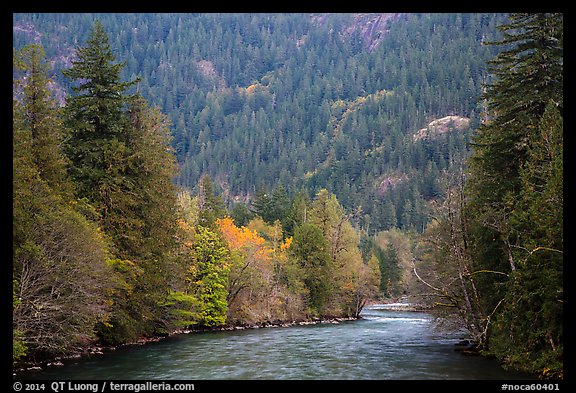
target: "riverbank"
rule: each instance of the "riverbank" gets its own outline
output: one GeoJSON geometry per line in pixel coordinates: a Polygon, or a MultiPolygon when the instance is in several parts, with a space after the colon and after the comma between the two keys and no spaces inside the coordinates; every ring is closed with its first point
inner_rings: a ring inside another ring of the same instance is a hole
{"type": "Polygon", "coordinates": [[[249,329],[276,328],[322,324],[337,324],[348,321],[354,321],[362,317],[331,317],[329,318],[314,318],[307,320],[279,321],[257,323],[255,324],[247,324],[227,325],[209,328],[207,327],[191,329],[177,329],[172,331],[167,334],[148,337],[143,337],[133,342],[116,345],[105,345],[96,343],[82,347],[77,348],[68,355],[55,357],[35,362],[24,362],[15,369],[13,369],[13,376],[25,373],[36,372],[40,372],[48,368],[65,366],[65,362],[73,361],[85,358],[102,355],[113,352],[121,348],[140,346],[160,341],[166,338],[184,334],[204,333],[224,331],[235,331],[249,329]]]}
{"type": "Polygon", "coordinates": [[[383,310],[380,304],[373,307],[366,307],[361,318],[350,322],[324,319],[313,321],[290,321],[290,328],[283,329],[281,324],[274,324],[275,328],[264,328],[271,323],[231,330],[232,326],[209,330],[210,334],[193,334],[197,331],[181,332],[154,344],[122,349],[102,356],[67,362],[61,367],[49,367],[40,372],[23,374],[15,378],[23,380],[154,380],[297,380],[400,380],[495,379],[503,380],[527,379],[527,376],[501,369],[497,362],[485,360],[477,356],[462,356],[454,352],[454,344],[460,340],[460,335],[449,332],[438,332],[433,327],[433,317],[425,313],[383,310]]]}

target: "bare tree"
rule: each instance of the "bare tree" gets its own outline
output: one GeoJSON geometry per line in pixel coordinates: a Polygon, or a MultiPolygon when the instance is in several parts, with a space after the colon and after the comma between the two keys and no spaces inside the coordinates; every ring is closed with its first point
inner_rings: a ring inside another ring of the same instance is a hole
{"type": "Polygon", "coordinates": [[[486,345],[487,332],[491,317],[501,303],[488,313],[483,309],[477,284],[475,280],[478,274],[487,274],[508,275],[502,272],[487,270],[474,271],[467,241],[467,225],[464,209],[464,178],[462,170],[458,177],[454,176],[450,179],[445,200],[440,204],[436,206],[436,216],[423,235],[422,240],[412,262],[414,274],[420,284],[416,291],[422,302],[434,308],[443,310],[445,316],[449,315],[470,333],[472,340],[481,348],[486,345]]]}
{"type": "Polygon", "coordinates": [[[111,272],[106,263],[106,250],[104,240],[99,232],[78,213],[70,211],[58,211],[58,216],[48,220],[40,220],[34,224],[34,232],[33,239],[19,249],[15,257],[15,263],[20,269],[17,273],[19,303],[13,313],[14,328],[21,332],[27,346],[34,349],[36,353],[43,353],[51,355],[64,354],[78,345],[85,344],[94,338],[94,327],[97,322],[104,321],[109,304],[106,289],[114,286],[110,283],[111,272]]]}

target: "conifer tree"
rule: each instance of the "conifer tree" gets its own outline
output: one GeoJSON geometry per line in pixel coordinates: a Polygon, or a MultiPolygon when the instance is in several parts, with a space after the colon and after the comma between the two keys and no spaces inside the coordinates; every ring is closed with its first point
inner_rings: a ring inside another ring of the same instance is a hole
{"type": "Polygon", "coordinates": [[[494,79],[488,86],[484,97],[488,103],[487,119],[480,127],[474,139],[474,152],[470,160],[470,175],[467,181],[467,212],[470,218],[469,233],[470,247],[474,269],[501,273],[479,275],[477,282],[484,308],[492,317],[489,334],[489,345],[503,361],[520,366],[526,370],[561,375],[562,309],[562,193],[562,153],[563,69],[563,15],[552,13],[537,14],[512,14],[510,23],[499,27],[504,32],[504,39],[498,43],[507,47],[491,62],[494,79]]]}
{"type": "Polygon", "coordinates": [[[17,54],[20,61],[20,71],[24,73],[26,78],[26,83],[21,84],[21,99],[22,119],[26,128],[30,130],[32,141],[31,147],[35,163],[41,177],[54,189],[60,191],[70,191],[63,188],[69,185],[69,181],[65,181],[66,175],[66,162],[61,150],[63,134],[59,110],[56,106],[56,102],[52,98],[48,89],[48,65],[45,59],[45,53],[43,47],[36,44],[24,46],[17,54]]]}
{"type": "Polygon", "coordinates": [[[140,96],[126,94],[126,89],[137,81],[122,82],[119,75],[125,63],[116,63],[106,34],[101,24],[95,22],[86,46],[78,49],[77,58],[70,69],[63,71],[68,78],[77,83],[72,89],[76,94],[68,99],[66,107],[66,124],[70,133],[66,148],[71,164],[69,171],[79,198],[86,198],[94,207],[102,227],[112,241],[113,265],[122,289],[115,292],[115,299],[110,319],[99,325],[99,332],[104,340],[115,343],[133,340],[143,335],[153,334],[158,327],[159,319],[163,311],[160,305],[164,304],[169,291],[170,258],[175,249],[176,213],[176,190],[171,180],[176,175],[176,163],[170,146],[169,125],[166,116],[148,106],[140,96]]]}
{"type": "Polygon", "coordinates": [[[555,103],[550,101],[539,124],[538,131],[529,142],[527,159],[520,171],[521,188],[519,197],[510,216],[510,229],[518,238],[512,253],[517,271],[513,282],[509,284],[502,312],[495,321],[492,340],[492,349],[500,357],[505,358],[518,369],[540,373],[545,377],[562,377],[563,361],[563,152],[562,119],[555,103]]]}
{"type": "Polygon", "coordinates": [[[474,140],[475,154],[470,160],[474,170],[476,187],[484,187],[475,195],[487,202],[501,202],[507,192],[517,193],[519,185],[519,168],[526,159],[528,140],[535,130],[549,100],[553,100],[562,114],[563,100],[563,46],[562,14],[512,14],[510,23],[499,27],[504,33],[504,40],[492,44],[511,46],[510,49],[502,51],[490,64],[494,80],[487,88],[485,95],[487,100],[489,121],[482,124],[474,140]]]}
{"type": "Polygon", "coordinates": [[[309,308],[308,312],[312,315],[322,315],[325,311],[325,307],[332,291],[332,285],[330,279],[331,266],[330,262],[329,245],[318,226],[310,223],[304,223],[295,230],[294,239],[291,248],[293,256],[303,271],[303,282],[308,292],[307,303],[309,308]]]}
{"type": "Polygon", "coordinates": [[[86,46],[77,49],[77,60],[72,61],[72,67],[62,72],[73,83],[72,90],[77,94],[67,99],[66,108],[66,125],[70,132],[66,148],[67,155],[71,162],[69,172],[76,185],[76,192],[79,197],[87,197],[95,206],[105,219],[111,208],[111,193],[127,192],[126,185],[118,182],[126,165],[126,159],[129,154],[126,144],[124,129],[126,125],[126,119],[123,115],[124,106],[130,98],[125,92],[127,88],[137,82],[122,82],[119,75],[125,63],[114,63],[115,59],[109,44],[108,37],[101,23],[96,21],[93,26],[86,46]]]}
{"type": "Polygon", "coordinates": [[[207,175],[203,175],[198,183],[197,197],[199,214],[198,220],[198,224],[206,228],[215,229],[216,227],[215,223],[218,218],[223,218],[225,211],[225,207],[221,198],[214,189],[214,184],[211,178],[207,175]]]}
{"type": "Polygon", "coordinates": [[[110,269],[106,262],[108,245],[105,237],[94,224],[78,211],[79,202],[68,192],[71,186],[64,170],[64,160],[60,147],[61,126],[55,101],[48,91],[49,81],[42,48],[34,45],[25,48],[15,56],[17,69],[24,72],[24,78],[15,83],[15,92],[21,92],[21,96],[13,102],[13,279],[14,286],[13,319],[15,353],[14,361],[26,351],[32,359],[67,354],[76,346],[94,339],[94,325],[105,318],[108,311],[108,289],[113,286],[110,269]]]}

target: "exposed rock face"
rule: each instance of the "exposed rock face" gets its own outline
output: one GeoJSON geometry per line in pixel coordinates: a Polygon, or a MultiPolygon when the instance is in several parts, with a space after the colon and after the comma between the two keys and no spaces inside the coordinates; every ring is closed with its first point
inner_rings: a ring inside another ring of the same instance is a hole
{"type": "Polygon", "coordinates": [[[195,64],[198,70],[205,78],[213,83],[216,87],[222,88],[226,86],[226,83],[223,77],[219,75],[214,65],[211,61],[205,60],[198,60],[195,64]]]}
{"type": "Polygon", "coordinates": [[[18,33],[24,34],[28,36],[36,43],[40,43],[42,35],[40,32],[38,32],[32,23],[16,23],[14,24],[13,25],[13,34],[20,34],[18,33]]]}
{"type": "Polygon", "coordinates": [[[361,35],[363,43],[370,53],[379,44],[385,36],[393,22],[399,20],[403,13],[391,13],[371,14],[360,13],[358,14],[354,14],[353,23],[343,32],[350,37],[355,31],[359,31],[361,35]]]}
{"type": "MultiPolygon", "coordinates": [[[[341,38],[345,40],[349,39],[355,32],[359,32],[362,39],[363,44],[367,49],[370,52],[382,41],[389,30],[392,23],[401,19],[405,15],[402,13],[354,13],[352,17],[351,23],[347,26],[339,33],[341,38]]],[[[316,14],[311,16],[312,22],[318,25],[324,25],[329,19],[330,14],[316,14]]],[[[303,41],[298,44],[302,45],[303,41]]]]}
{"type": "Polygon", "coordinates": [[[413,135],[414,142],[424,138],[428,138],[443,134],[449,131],[454,130],[462,131],[469,127],[470,119],[465,117],[451,115],[453,116],[446,116],[442,118],[433,120],[429,123],[427,127],[421,129],[413,135]]]}
{"type": "Polygon", "coordinates": [[[386,194],[386,192],[394,188],[401,183],[409,179],[406,174],[389,174],[377,180],[376,188],[377,188],[378,195],[382,196],[386,194]]]}

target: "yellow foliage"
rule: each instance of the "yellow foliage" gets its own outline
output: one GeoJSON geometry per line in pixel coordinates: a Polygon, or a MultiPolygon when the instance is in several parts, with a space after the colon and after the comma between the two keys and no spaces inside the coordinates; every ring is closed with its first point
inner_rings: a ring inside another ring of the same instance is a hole
{"type": "Polygon", "coordinates": [[[285,251],[291,246],[293,239],[293,237],[291,236],[287,238],[286,238],[283,244],[280,245],[280,249],[281,251],[285,251]]]}
{"type": "Polygon", "coordinates": [[[246,88],[246,93],[249,94],[253,94],[257,86],[257,83],[255,83],[251,85],[246,88]]]}

